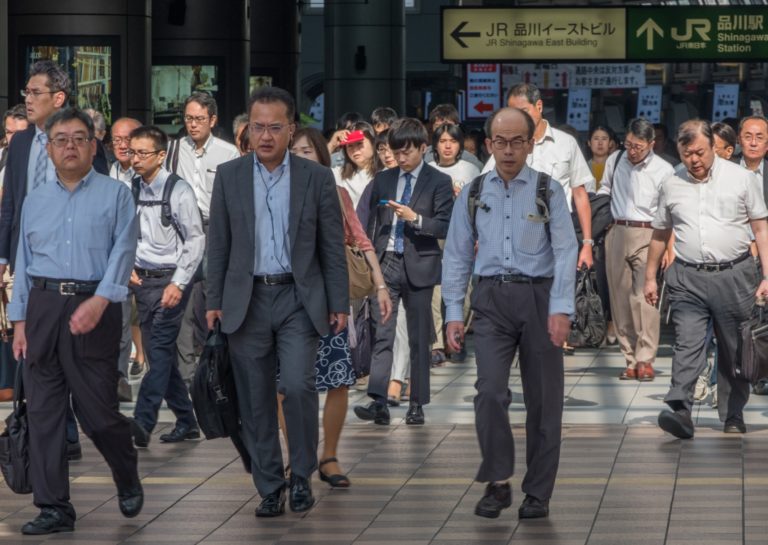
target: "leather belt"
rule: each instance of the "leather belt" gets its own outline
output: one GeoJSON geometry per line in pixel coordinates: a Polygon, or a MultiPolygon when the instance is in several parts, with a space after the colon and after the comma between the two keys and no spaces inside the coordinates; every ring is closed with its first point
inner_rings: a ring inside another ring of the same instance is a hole
{"type": "Polygon", "coordinates": [[[636,221],[628,220],[614,220],[612,224],[620,225],[628,227],[633,227],[642,228],[653,229],[651,222],[636,221]]]}
{"type": "Polygon", "coordinates": [[[74,295],[90,295],[95,293],[100,281],[82,281],[55,279],[40,277],[32,277],[32,286],[39,289],[58,292],[61,295],[69,296],[74,295]]]}
{"type": "Polygon", "coordinates": [[[548,277],[533,277],[525,275],[513,274],[498,274],[500,275],[484,276],[480,276],[479,281],[492,280],[502,283],[516,283],[539,284],[552,279],[548,277]]]}
{"type": "Polygon", "coordinates": [[[745,254],[731,261],[715,263],[693,263],[684,261],[676,256],[675,261],[685,267],[695,268],[697,271],[700,270],[707,272],[718,272],[722,270],[731,269],[735,265],[742,262],[751,257],[751,253],[747,252],[745,254]]]}
{"type": "Polygon", "coordinates": [[[290,284],[294,283],[294,278],[292,273],[282,273],[284,274],[264,275],[254,275],[254,283],[258,284],[262,284],[271,286],[276,285],[290,284]]]}
{"type": "Polygon", "coordinates": [[[174,274],[176,270],[175,268],[148,269],[140,268],[136,266],[134,269],[138,276],[148,278],[162,278],[174,274]]]}

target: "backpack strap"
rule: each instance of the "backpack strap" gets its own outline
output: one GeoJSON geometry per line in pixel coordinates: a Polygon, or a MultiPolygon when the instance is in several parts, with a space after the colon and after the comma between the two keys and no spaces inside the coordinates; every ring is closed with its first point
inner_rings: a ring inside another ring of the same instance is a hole
{"type": "Polygon", "coordinates": [[[170,201],[172,192],[177,182],[182,179],[174,173],[171,173],[166,181],[163,191],[161,202],[161,222],[164,227],[172,226],[180,240],[184,243],[186,241],[180,226],[177,221],[173,216],[170,201]]]}
{"type": "Polygon", "coordinates": [[[611,174],[611,180],[612,186],[613,188],[613,184],[615,175],[619,162],[623,155],[626,150],[624,148],[620,149],[616,161],[615,161],[613,170],[611,174]]]}
{"type": "Polygon", "coordinates": [[[164,167],[173,174],[177,174],[179,159],[180,140],[179,138],[170,141],[166,159],[164,167]]]}
{"type": "Polygon", "coordinates": [[[140,187],[141,177],[139,176],[134,176],[131,180],[131,189],[135,205],[139,204],[140,187]]]}
{"type": "Polygon", "coordinates": [[[477,208],[485,206],[480,200],[485,174],[481,174],[471,182],[468,194],[468,212],[474,240],[478,240],[478,233],[476,223],[477,208]]]}
{"type": "Polygon", "coordinates": [[[551,177],[547,174],[543,172],[539,172],[536,190],[536,201],[537,211],[544,224],[547,238],[550,243],[552,239],[551,234],[549,204],[551,191],[549,189],[549,185],[551,181],[551,177]]]}

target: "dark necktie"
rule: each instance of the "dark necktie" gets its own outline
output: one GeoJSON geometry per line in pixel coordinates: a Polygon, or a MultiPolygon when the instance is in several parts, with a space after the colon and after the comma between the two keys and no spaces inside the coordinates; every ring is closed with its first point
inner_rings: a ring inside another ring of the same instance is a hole
{"type": "MultiPolygon", "coordinates": [[[[396,225],[394,247],[396,253],[400,254],[404,254],[404,233],[405,221],[399,218],[396,225]]],[[[412,189],[411,183],[412,175],[411,173],[405,173],[405,185],[400,202],[404,205],[408,205],[411,197],[412,189]]]]}

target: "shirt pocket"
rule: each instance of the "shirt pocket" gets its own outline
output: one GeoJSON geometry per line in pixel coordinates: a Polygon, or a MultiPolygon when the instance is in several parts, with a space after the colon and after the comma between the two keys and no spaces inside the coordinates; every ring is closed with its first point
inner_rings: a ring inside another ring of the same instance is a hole
{"type": "Polygon", "coordinates": [[[520,223],[520,227],[515,234],[515,245],[520,253],[530,255],[538,255],[545,251],[548,242],[546,232],[546,224],[539,220],[540,215],[537,209],[532,212],[524,214],[520,223]]]}
{"type": "Polygon", "coordinates": [[[81,236],[86,237],[85,246],[90,249],[107,249],[111,247],[113,231],[114,227],[112,218],[105,214],[86,212],[81,215],[79,220],[75,225],[75,236],[81,236]]]}
{"type": "Polygon", "coordinates": [[[658,203],[659,192],[652,180],[647,180],[639,179],[634,184],[634,197],[636,206],[642,210],[650,212],[654,210],[657,207],[658,203]]]}

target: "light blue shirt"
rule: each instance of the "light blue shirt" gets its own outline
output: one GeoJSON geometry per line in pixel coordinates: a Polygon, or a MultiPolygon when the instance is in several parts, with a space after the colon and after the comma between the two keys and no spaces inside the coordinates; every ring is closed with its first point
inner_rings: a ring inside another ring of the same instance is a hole
{"type": "Polygon", "coordinates": [[[39,127],[35,126],[35,136],[32,142],[28,163],[27,184],[27,194],[31,193],[35,186],[34,182],[37,160],[40,153],[45,154],[47,158],[47,164],[45,179],[40,183],[46,183],[49,181],[56,181],[57,178],[54,166],[49,156],[47,157],[47,151],[44,145],[41,145],[40,140],[41,134],[45,143],[47,143],[47,135],[39,127]]]}
{"type": "Polygon", "coordinates": [[[60,181],[43,185],[26,197],[22,210],[20,238],[16,261],[16,274],[12,299],[8,307],[9,320],[16,321],[25,320],[32,276],[66,280],[100,281],[95,293],[113,302],[123,302],[128,296],[127,285],[134,262],[138,229],[133,198],[130,190],[122,183],[91,170],[71,193],[60,181]]]}
{"type": "Polygon", "coordinates": [[[266,275],[287,273],[292,272],[290,258],[290,241],[288,236],[290,203],[290,154],[286,151],[283,161],[273,172],[269,172],[254,154],[254,173],[253,177],[254,189],[255,223],[254,275],[266,275]]]}
{"type": "Polygon", "coordinates": [[[570,314],[574,313],[575,283],[578,246],[571,217],[567,205],[563,188],[556,180],[551,180],[549,201],[551,244],[548,240],[544,223],[533,221],[540,215],[535,202],[538,172],[525,166],[507,188],[495,169],[485,175],[480,200],[488,209],[476,208],[476,223],[478,234],[478,250],[475,258],[475,244],[468,210],[469,184],[463,188],[453,209],[444,251],[442,283],[442,293],[446,308],[446,322],[463,320],[463,306],[468,282],[473,272],[481,276],[492,276],[502,274],[517,274],[535,277],[553,277],[548,314],[570,314]]]}

